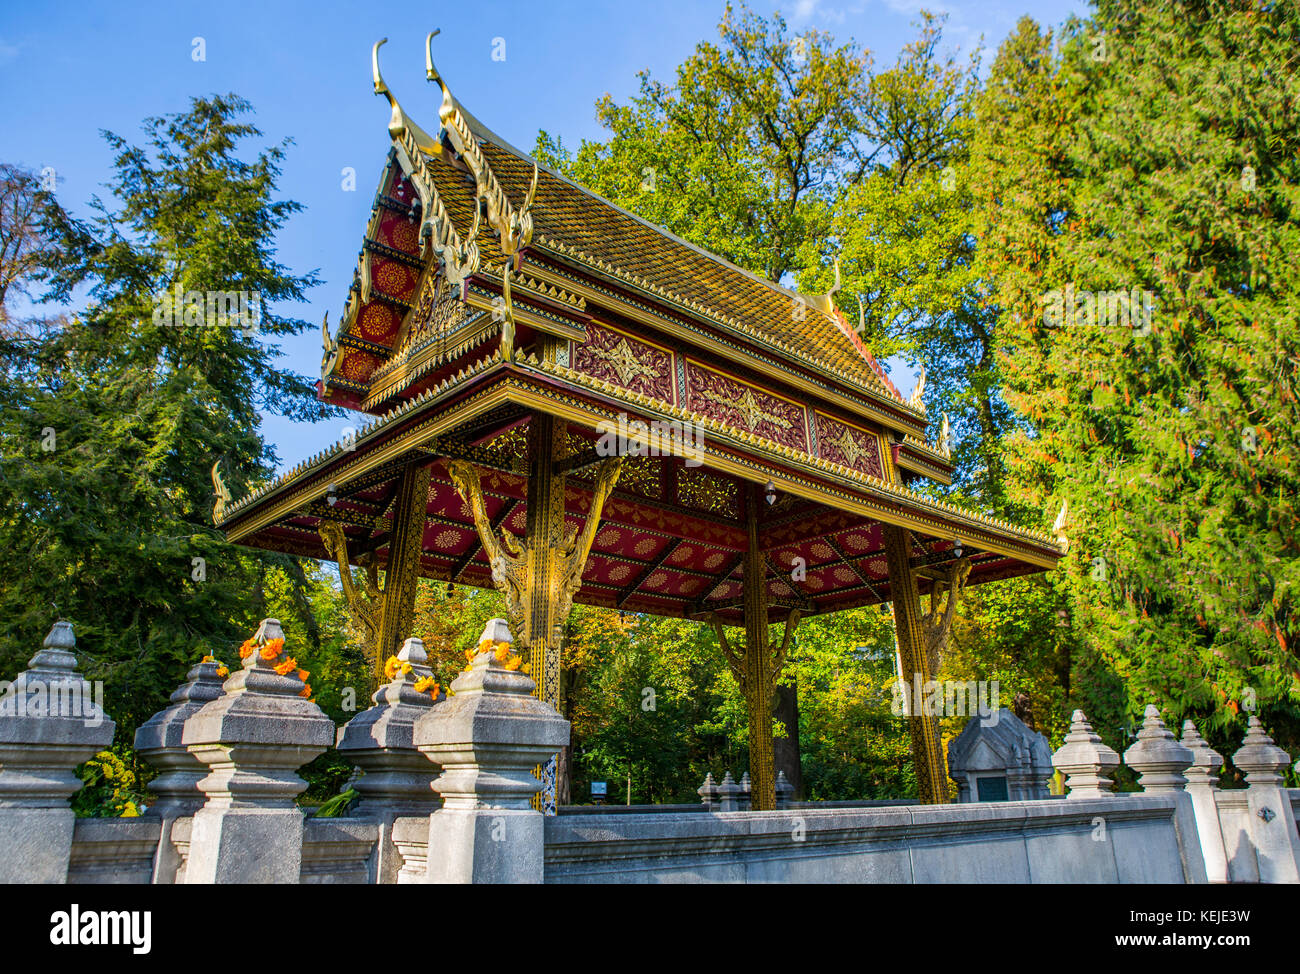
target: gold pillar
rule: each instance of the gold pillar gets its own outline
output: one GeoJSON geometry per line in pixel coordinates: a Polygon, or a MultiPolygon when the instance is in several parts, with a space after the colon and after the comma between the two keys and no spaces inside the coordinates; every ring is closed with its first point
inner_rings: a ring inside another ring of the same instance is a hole
{"type": "Polygon", "coordinates": [[[377,658],[377,676],[382,675],[384,660],[398,652],[404,640],[409,637],[413,618],[426,520],[431,471],[429,465],[419,466],[412,464],[403,472],[394,505],[387,566],[385,574],[377,658]]]}
{"type": "MultiPolygon", "coordinates": [[[[604,505],[620,474],[622,457],[612,457],[599,462],[591,506],[581,530],[565,523],[565,473],[556,464],[565,458],[565,423],[547,414],[534,414],[529,423],[526,532],[522,541],[503,529],[499,539],[488,517],[478,468],[464,461],[452,461],[448,472],[462,498],[467,502],[492,569],[493,582],[506,599],[507,613],[516,644],[537,686],[534,694],[559,710],[560,649],[563,626],[569,616],[604,505]]],[[[549,781],[544,777],[543,803],[554,800],[553,758],[549,781]]]]}
{"type": "Polygon", "coordinates": [[[766,584],[767,562],[758,544],[758,488],[748,484],[745,491],[747,537],[748,545],[743,564],[743,599],[745,642],[743,650],[733,649],[726,638],[720,619],[715,615],[711,617],[723,653],[747,703],[751,790],[751,807],[755,810],[772,810],[775,806],[775,785],[772,726],[776,682],[783,668],[791,637],[800,617],[799,610],[791,610],[780,647],[773,654],[769,631],[766,584]]]}
{"type": "Polygon", "coordinates": [[[914,688],[920,686],[923,690],[934,675],[931,671],[925,629],[920,610],[920,598],[915,575],[910,564],[912,541],[910,530],[882,523],[900,662],[901,676],[905,698],[912,701],[907,710],[913,762],[920,803],[939,804],[948,802],[948,782],[945,763],[940,744],[940,730],[937,716],[925,714],[921,702],[915,699],[914,688]]]}
{"type": "Polygon", "coordinates": [[[404,639],[408,637],[413,618],[431,473],[428,465],[418,466],[413,463],[404,468],[397,490],[389,536],[389,555],[381,592],[376,564],[371,560],[365,567],[365,576],[354,578],[342,523],[335,521],[323,521],[318,530],[331,557],[337,562],[349,614],[362,633],[363,653],[371,659],[376,686],[385,682],[383,669],[387,657],[396,653],[404,639]]]}

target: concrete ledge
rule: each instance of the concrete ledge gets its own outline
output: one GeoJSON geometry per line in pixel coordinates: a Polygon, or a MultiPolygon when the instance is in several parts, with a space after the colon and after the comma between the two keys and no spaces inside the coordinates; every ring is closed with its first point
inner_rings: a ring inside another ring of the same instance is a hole
{"type": "Polygon", "coordinates": [[[1174,823],[1175,800],[1167,796],[1125,795],[1102,799],[1050,800],[931,806],[909,805],[867,808],[795,808],[772,812],[645,814],[612,813],[559,816],[545,820],[545,882],[840,882],[957,883],[1184,882],[1174,823]]]}
{"type": "Polygon", "coordinates": [[[152,881],[154,858],[161,835],[162,820],[147,817],[78,819],[75,824],[67,880],[69,884],[148,884],[152,881]]]}
{"type": "Polygon", "coordinates": [[[365,884],[374,882],[374,855],[380,832],[380,822],[362,819],[321,819],[309,818],[304,821],[304,829],[300,881],[305,884],[365,884]]]}

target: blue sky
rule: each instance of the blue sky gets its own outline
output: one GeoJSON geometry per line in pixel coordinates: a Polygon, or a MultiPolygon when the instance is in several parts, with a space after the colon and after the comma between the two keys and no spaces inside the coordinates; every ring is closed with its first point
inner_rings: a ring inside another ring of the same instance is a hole
{"type": "MultiPolygon", "coordinates": [[[[388,143],[386,103],[371,91],[369,56],[374,40],[390,38],[381,53],[385,79],[411,115],[431,132],[437,128],[435,89],[424,80],[423,37],[436,27],[435,60],[458,99],[485,124],[522,149],[530,150],[541,127],[571,144],[603,134],[594,119],[594,102],[607,91],[621,102],[636,90],[636,73],[644,68],[666,80],[700,40],[714,40],[725,2],[484,2],[456,4],[297,2],[175,2],[151,4],[63,2],[51,9],[8,3],[0,17],[0,160],[58,172],[60,199],[77,216],[110,176],[111,154],[98,132],[105,128],[137,141],[142,118],[185,110],[190,96],[232,91],[251,101],[268,142],[292,135],[280,193],[307,206],[279,235],[279,259],[298,274],[317,268],[323,283],[301,307],[276,309],[318,323],[327,309],[336,325],[388,143]],[[344,167],[356,169],[356,191],[342,190],[344,167]],[[194,39],[203,38],[205,60],[194,60],[194,39]]],[[[1050,0],[926,3],[895,0],[754,2],[751,7],[765,16],[779,9],[795,32],[814,28],[870,48],[877,64],[888,64],[911,37],[919,8],[948,14],[945,38],[957,49],[995,48],[1024,13],[1049,26],[1087,12],[1087,3],[1050,0]]],[[[339,439],[348,419],[298,425],[268,414],[263,429],[286,467],[339,439]]],[[[315,329],[282,343],[288,366],[314,378],[320,363],[319,333],[315,329]]],[[[902,389],[910,388],[910,373],[894,363],[893,376],[902,389]]]]}

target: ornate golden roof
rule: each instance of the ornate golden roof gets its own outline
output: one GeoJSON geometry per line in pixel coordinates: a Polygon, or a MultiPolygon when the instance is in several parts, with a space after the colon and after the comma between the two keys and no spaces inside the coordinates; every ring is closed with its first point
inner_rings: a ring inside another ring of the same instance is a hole
{"type": "MultiPolygon", "coordinates": [[[[449,285],[462,288],[466,279],[500,279],[507,262],[518,268],[521,253],[536,253],[561,266],[574,267],[619,289],[696,320],[737,342],[823,373],[834,382],[920,415],[897,391],[827,295],[803,295],[762,278],[681,239],[551,171],[486,128],[456,101],[433,62],[430,36],[426,42],[426,75],[439,89],[440,137],[433,137],[412,120],[381,77],[376,43],[373,58],[375,92],[387,98],[392,110],[389,125],[396,161],[382,180],[353,292],[339,335],[354,335],[353,322],[373,295],[371,264],[376,260],[406,262],[414,247],[396,247],[383,232],[381,213],[399,214],[417,193],[419,206],[409,211],[408,220],[419,220],[419,258],[426,262],[436,255],[449,285]]],[[[401,315],[417,301],[409,280],[379,297],[401,315]]],[[[399,341],[398,329],[378,333],[372,326],[369,333],[387,335],[371,345],[353,344],[359,351],[385,359],[384,343],[399,341]]],[[[347,368],[329,379],[360,394],[366,384],[347,368]]],[[[402,276],[387,266],[390,279],[402,276]]]]}

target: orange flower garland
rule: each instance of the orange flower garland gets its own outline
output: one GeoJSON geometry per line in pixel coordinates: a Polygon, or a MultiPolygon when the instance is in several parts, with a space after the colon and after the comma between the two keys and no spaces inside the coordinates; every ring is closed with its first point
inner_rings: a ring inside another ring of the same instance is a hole
{"type": "Polygon", "coordinates": [[[504,641],[493,641],[489,639],[483,639],[478,643],[476,648],[465,651],[467,662],[464,672],[470,669],[475,658],[482,653],[491,652],[495,660],[510,671],[521,670],[525,673],[529,673],[529,667],[523,664],[522,658],[512,653],[511,648],[511,643],[504,641]]]}
{"type": "Polygon", "coordinates": [[[229,671],[225,664],[215,659],[213,655],[209,654],[202,657],[200,663],[217,663],[216,676],[223,678],[228,677],[229,671]]]}
{"type": "MultiPolygon", "coordinates": [[[[298,667],[295,657],[280,658],[285,648],[285,640],[281,638],[272,639],[260,646],[255,638],[249,638],[240,646],[239,653],[241,659],[247,659],[256,652],[262,660],[273,664],[274,672],[281,676],[295,675],[304,685],[298,695],[311,701],[312,688],[307,680],[310,675],[309,671],[298,667]]],[[[222,665],[218,670],[218,675],[224,676],[229,672],[222,665]]]]}
{"type": "MultiPolygon", "coordinates": [[[[400,675],[405,676],[413,671],[412,663],[400,660],[397,656],[390,656],[386,661],[384,669],[385,674],[390,681],[400,675]]],[[[430,692],[432,697],[436,702],[441,689],[439,684],[431,677],[421,677],[415,681],[413,688],[418,693],[430,692]]]]}

